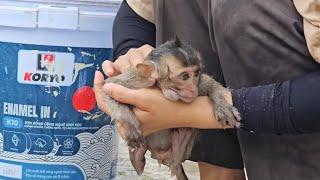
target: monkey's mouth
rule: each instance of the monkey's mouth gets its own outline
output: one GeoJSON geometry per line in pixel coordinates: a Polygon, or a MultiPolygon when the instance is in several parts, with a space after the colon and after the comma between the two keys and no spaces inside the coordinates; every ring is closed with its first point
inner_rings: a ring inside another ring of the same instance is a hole
{"type": "Polygon", "coordinates": [[[179,99],[183,102],[187,103],[191,103],[197,96],[198,95],[191,95],[185,96],[187,95],[182,95],[183,93],[175,88],[170,88],[171,92],[174,92],[178,98],[179,99]]]}
{"type": "Polygon", "coordinates": [[[179,100],[179,96],[177,92],[171,89],[165,89],[162,91],[164,96],[165,96],[165,98],[171,101],[175,101],[179,100]]]}
{"type": "Polygon", "coordinates": [[[186,103],[190,103],[196,98],[191,97],[187,97],[179,95],[179,99],[184,102],[186,103]]]}

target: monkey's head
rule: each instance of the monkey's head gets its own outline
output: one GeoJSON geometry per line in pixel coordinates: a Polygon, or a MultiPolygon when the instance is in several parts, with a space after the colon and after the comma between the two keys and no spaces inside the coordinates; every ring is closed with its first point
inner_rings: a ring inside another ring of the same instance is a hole
{"type": "Polygon", "coordinates": [[[149,54],[148,59],[150,61],[145,61],[144,63],[137,65],[138,70],[141,69],[146,72],[149,72],[151,78],[156,80],[157,84],[160,88],[166,98],[172,101],[180,100],[184,102],[189,103],[193,101],[198,95],[198,86],[200,78],[201,68],[201,58],[198,52],[188,45],[181,42],[176,38],[175,40],[167,42],[162,45],[156,48],[149,54]]]}

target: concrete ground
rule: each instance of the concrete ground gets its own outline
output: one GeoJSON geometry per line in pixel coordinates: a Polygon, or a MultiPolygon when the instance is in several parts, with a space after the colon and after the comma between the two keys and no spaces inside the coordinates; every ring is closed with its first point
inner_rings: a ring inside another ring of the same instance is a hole
{"type": "MultiPolygon", "coordinates": [[[[118,163],[117,172],[117,176],[116,180],[175,180],[175,178],[170,175],[169,169],[165,166],[163,166],[159,167],[159,165],[156,160],[151,159],[149,151],[146,156],[146,163],[147,161],[143,175],[139,177],[133,168],[129,159],[128,152],[127,148],[124,142],[125,141],[120,140],[119,148],[118,163]]],[[[197,164],[193,162],[188,161],[184,163],[185,170],[189,179],[190,180],[199,180],[199,173],[197,164]]]]}

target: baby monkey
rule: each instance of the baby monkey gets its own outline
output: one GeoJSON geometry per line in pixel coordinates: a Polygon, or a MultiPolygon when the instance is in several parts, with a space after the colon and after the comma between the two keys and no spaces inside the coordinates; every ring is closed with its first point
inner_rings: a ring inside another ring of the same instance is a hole
{"type": "MultiPolygon", "coordinates": [[[[225,126],[227,125],[235,127],[239,127],[240,116],[237,110],[226,101],[224,95],[228,90],[209,76],[201,73],[201,57],[197,51],[187,44],[183,43],[177,39],[167,42],[153,50],[148,56],[146,61],[131,68],[119,75],[106,80],[107,83],[115,83],[131,89],[137,89],[155,86],[160,88],[165,98],[171,101],[181,101],[187,103],[191,103],[197,96],[208,96],[214,103],[213,111],[215,118],[225,126]]],[[[170,168],[172,175],[176,175],[178,180],[185,180],[187,179],[182,166],[182,162],[188,158],[190,154],[197,134],[197,130],[192,128],[179,128],[164,130],[152,134],[144,138],[139,127],[139,123],[130,106],[125,104],[122,104],[108,97],[106,102],[109,109],[110,115],[116,123],[120,123],[125,129],[124,137],[129,147],[129,154],[131,162],[133,166],[139,175],[144,171],[145,161],[144,155],[148,149],[151,153],[152,158],[157,159],[160,164],[164,164],[170,168]]]]}

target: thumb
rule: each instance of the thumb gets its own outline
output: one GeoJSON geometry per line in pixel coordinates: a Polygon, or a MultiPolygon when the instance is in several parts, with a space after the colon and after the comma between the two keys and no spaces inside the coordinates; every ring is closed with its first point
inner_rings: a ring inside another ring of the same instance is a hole
{"type": "Polygon", "coordinates": [[[120,85],[111,83],[108,83],[103,86],[104,90],[107,94],[108,95],[117,101],[125,104],[129,104],[131,105],[138,106],[140,105],[138,100],[141,99],[141,94],[136,90],[129,89],[120,85]]]}
{"type": "Polygon", "coordinates": [[[98,106],[102,111],[107,113],[108,111],[105,101],[105,92],[103,92],[103,86],[105,83],[103,74],[99,71],[97,71],[95,72],[94,83],[94,90],[97,103],[98,106]]]}
{"type": "Polygon", "coordinates": [[[95,72],[94,83],[94,88],[97,89],[95,88],[99,89],[97,88],[102,88],[102,87],[104,84],[104,78],[103,74],[99,71],[97,71],[95,72]]]}
{"type": "Polygon", "coordinates": [[[110,61],[107,60],[103,62],[102,65],[103,72],[109,77],[112,77],[120,74],[122,73],[118,70],[120,69],[115,66],[117,65],[115,65],[110,61]]]}

